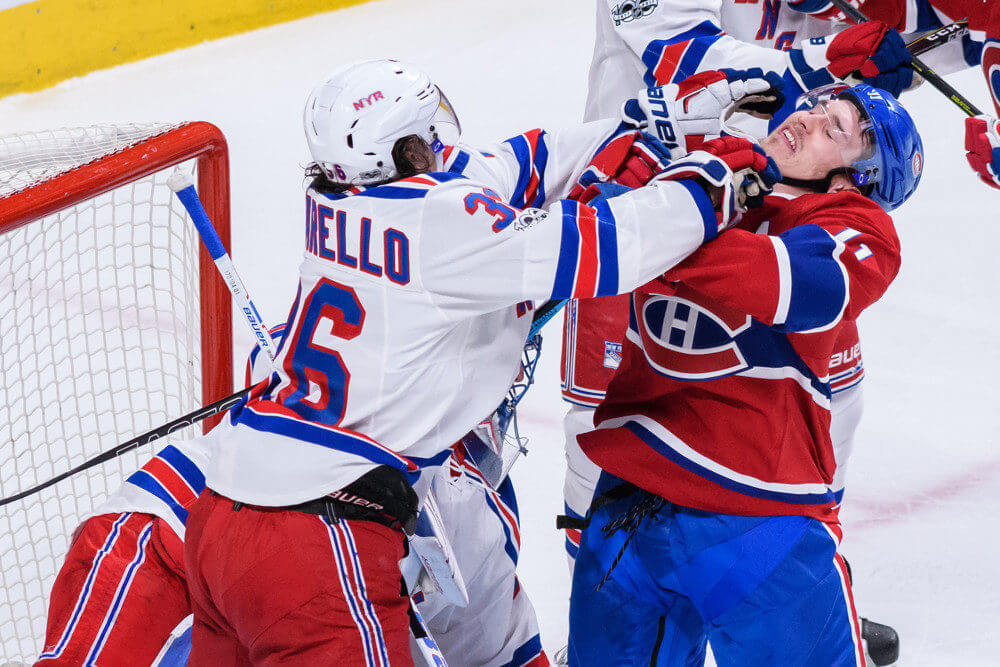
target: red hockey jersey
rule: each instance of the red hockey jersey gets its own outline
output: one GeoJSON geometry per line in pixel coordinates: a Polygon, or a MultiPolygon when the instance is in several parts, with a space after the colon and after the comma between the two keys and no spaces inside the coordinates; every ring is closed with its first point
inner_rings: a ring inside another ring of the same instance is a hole
{"type": "Polygon", "coordinates": [[[880,298],[899,270],[899,241],[890,217],[868,199],[852,193],[769,196],[764,207],[750,213],[741,228],[727,232],[663,276],[633,293],[621,364],[594,419],[598,429],[578,437],[587,456],[605,470],[680,505],[722,513],[746,515],[800,514],[834,522],[840,494],[830,487],[835,466],[830,437],[830,362],[841,336],[863,310],[880,298]]]}
{"type": "MultiPolygon", "coordinates": [[[[570,300],[565,309],[561,372],[562,396],[567,402],[595,409],[605,397],[607,387],[621,362],[623,341],[629,320],[630,294],[570,300]]],[[[835,395],[861,384],[865,374],[858,329],[854,321],[845,321],[838,326],[839,336],[830,359],[829,371],[831,392],[835,395]]]]}

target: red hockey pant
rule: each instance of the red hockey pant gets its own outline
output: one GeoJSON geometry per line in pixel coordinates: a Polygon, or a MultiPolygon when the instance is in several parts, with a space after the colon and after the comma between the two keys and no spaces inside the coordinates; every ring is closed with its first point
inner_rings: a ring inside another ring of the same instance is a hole
{"type": "Polygon", "coordinates": [[[206,490],[195,502],[187,522],[185,552],[194,617],[190,666],[227,667],[239,665],[368,666],[412,666],[409,639],[408,599],[402,591],[399,561],[404,555],[404,535],[383,525],[365,521],[342,520],[332,524],[320,516],[291,510],[243,506],[236,510],[232,500],[206,490]]]}
{"type": "Polygon", "coordinates": [[[191,613],[183,569],[183,544],[163,520],[147,514],[123,513],[96,516],[86,521],[75,538],[53,586],[49,602],[45,647],[36,664],[45,666],[62,665],[78,667],[82,665],[147,665],[152,663],[176,626],[191,613]]]}

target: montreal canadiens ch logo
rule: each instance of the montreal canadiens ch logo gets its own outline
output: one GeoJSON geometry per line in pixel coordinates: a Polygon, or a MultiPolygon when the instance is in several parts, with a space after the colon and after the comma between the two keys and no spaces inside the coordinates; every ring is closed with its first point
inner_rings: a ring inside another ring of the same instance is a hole
{"type": "Polygon", "coordinates": [[[648,361],[659,373],[682,380],[707,380],[726,376],[747,369],[748,365],[734,338],[751,325],[751,319],[746,315],[727,321],[696,303],[676,296],[650,296],[637,299],[637,305],[641,310],[641,331],[642,345],[648,361]]]}

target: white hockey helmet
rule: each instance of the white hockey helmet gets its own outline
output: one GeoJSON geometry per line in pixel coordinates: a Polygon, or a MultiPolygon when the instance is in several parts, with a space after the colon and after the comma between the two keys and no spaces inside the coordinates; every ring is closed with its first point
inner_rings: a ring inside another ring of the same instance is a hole
{"type": "Polygon", "coordinates": [[[397,140],[410,135],[420,136],[439,154],[447,144],[457,143],[460,135],[460,124],[446,96],[423,71],[396,61],[383,59],[350,64],[337,69],[312,91],[306,103],[303,120],[307,142],[313,159],[332,182],[356,185],[372,184],[391,180],[399,174],[391,153],[397,140]]]}

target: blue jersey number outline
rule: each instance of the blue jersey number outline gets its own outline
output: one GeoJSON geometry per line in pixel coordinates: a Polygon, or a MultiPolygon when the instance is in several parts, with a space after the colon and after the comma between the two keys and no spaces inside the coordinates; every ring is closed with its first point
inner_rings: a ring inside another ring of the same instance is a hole
{"type": "Polygon", "coordinates": [[[350,381],[350,374],[340,354],[332,345],[335,339],[350,340],[361,334],[366,314],[353,288],[322,277],[303,302],[302,311],[283,364],[284,370],[290,381],[278,394],[277,401],[306,419],[329,425],[338,425],[343,418],[350,381]],[[319,397],[310,399],[313,387],[319,387],[319,397]]]}
{"type": "Polygon", "coordinates": [[[485,187],[482,193],[475,193],[467,195],[464,200],[465,209],[470,215],[474,215],[480,208],[495,219],[492,227],[493,232],[498,233],[510,225],[515,219],[518,213],[517,209],[505,203],[496,192],[485,187]]]}

